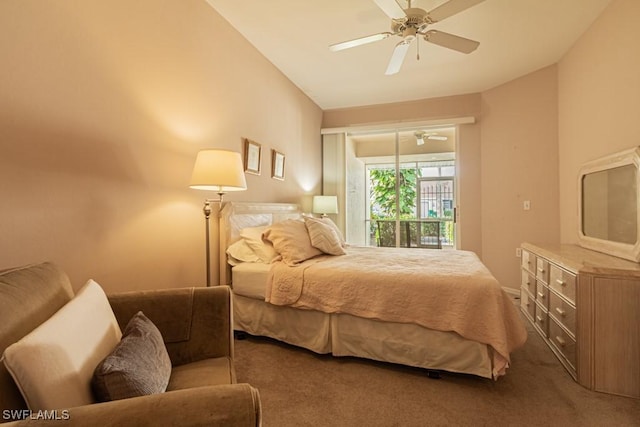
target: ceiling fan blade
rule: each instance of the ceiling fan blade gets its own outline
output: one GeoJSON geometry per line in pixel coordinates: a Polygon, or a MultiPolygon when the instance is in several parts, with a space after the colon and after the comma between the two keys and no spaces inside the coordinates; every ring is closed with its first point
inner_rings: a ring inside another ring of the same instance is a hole
{"type": "Polygon", "coordinates": [[[378,7],[388,16],[392,19],[399,19],[406,18],[406,15],[404,11],[396,1],[397,0],[374,0],[378,7]]]}
{"type": "Polygon", "coordinates": [[[397,44],[394,50],[386,71],[385,74],[388,75],[396,74],[400,69],[408,50],[412,40],[403,40],[397,44]]]}
{"type": "Polygon", "coordinates": [[[485,0],[449,0],[449,1],[439,6],[432,10],[427,13],[431,23],[438,22],[443,20],[451,16],[461,12],[471,7],[484,1],[485,0]]]}
{"type": "Polygon", "coordinates": [[[362,45],[385,39],[394,34],[390,32],[384,32],[363,37],[330,45],[329,48],[332,51],[338,51],[362,45]]]}
{"type": "Polygon", "coordinates": [[[476,50],[480,43],[476,41],[437,30],[430,30],[425,33],[424,38],[427,42],[468,54],[476,50]]]}

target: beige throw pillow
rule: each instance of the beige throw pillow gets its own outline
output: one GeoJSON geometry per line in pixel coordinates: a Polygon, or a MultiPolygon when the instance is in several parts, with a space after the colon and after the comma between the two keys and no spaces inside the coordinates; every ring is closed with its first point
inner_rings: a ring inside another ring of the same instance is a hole
{"type": "Polygon", "coordinates": [[[90,384],[95,366],[113,350],[120,340],[122,334],[105,294],[96,282],[90,280],[78,292],[75,297],[46,321],[20,340],[7,348],[3,357],[4,363],[20,390],[30,410],[36,411],[79,406],[95,403],[90,384]]]}
{"type": "Polygon", "coordinates": [[[272,243],[276,251],[282,258],[283,262],[289,265],[294,265],[323,253],[311,244],[311,241],[304,221],[290,219],[272,225],[265,230],[263,237],[272,243]]]}
{"type": "Polygon", "coordinates": [[[338,237],[339,240],[342,247],[346,247],[347,246],[346,241],[342,233],[336,224],[328,217],[320,218],[320,220],[325,224],[331,227],[335,232],[338,237]]]}
{"type": "Polygon", "coordinates": [[[307,228],[311,243],[314,247],[329,255],[343,255],[346,253],[343,248],[337,234],[333,228],[321,219],[309,217],[304,217],[305,225],[307,228]]]}

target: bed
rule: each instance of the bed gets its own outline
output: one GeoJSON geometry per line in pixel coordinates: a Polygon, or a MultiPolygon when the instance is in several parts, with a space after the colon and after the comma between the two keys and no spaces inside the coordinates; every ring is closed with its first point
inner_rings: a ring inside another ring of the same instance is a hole
{"type": "MultiPolygon", "coordinates": [[[[277,203],[251,203],[229,202],[221,210],[220,283],[231,285],[234,296],[234,329],[254,335],[269,337],[319,353],[337,356],[352,356],[440,371],[461,373],[496,379],[505,374],[510,362],[510,352],[524,344],[527,334],[516,307],[488,270],[473,253],[465,251],[355,247],[351,247],[340,241],[340,248],[328,247],[325,240],[316,245],[324,250],[314,254],[312,247],[303,257],[299,248],[286,254],[293,245],[288,234],[291,224],[308,231],[312,241],[319,220],[304,219],[297,205],[277,203]],[[259,240],[263,234],[273,243],[264,247],[259,240]]],[[[295,239],[305,233],[296,229],[295,239]]]]}

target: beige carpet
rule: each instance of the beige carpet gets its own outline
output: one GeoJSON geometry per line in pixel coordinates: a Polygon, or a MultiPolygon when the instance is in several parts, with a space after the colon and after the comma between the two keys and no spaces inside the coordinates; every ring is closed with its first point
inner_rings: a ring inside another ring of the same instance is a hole
{"type": "Polygon", "coordinates": [[[525,346],[512,354],[512,368],[496,382],[478,377],[443,373],[441,380],[428,378],[425,370],[352,358],[338,358],[311,352],[264,338],[252,337],[236,341],[236,368],[239,382],[249,382],[261,391],[264,427],[311,426],[566,426],[640,426],[640,400],[592,392],[575,383],[542,340],[529,327],[529,338],[525,346]]]}

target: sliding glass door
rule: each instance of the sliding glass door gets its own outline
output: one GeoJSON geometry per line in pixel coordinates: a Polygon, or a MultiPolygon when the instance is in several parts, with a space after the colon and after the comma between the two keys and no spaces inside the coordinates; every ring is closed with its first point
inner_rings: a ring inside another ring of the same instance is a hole
{"type": "MultiPolygon", "coordinates": [[[[362,173],[357,173],[365,179],[363,191],[355,190],[361,187],[354,184],[347,194],[347,206],[363,205],[366,235],[363,239],[352,235],[352,240],[362,240],[362,244],[375,246],[426,248],[455,248],[455,200],[454,196],[455,166],[454,141],[444,144],[451,136],[441,137],[437,146],[417,138],[417,132],[412,130],[347,136],[347,145],[352,148],[354,170],[362,168],[362,173]]],[[[360,214],[349,216],[356,221],[360,214]]]]}

